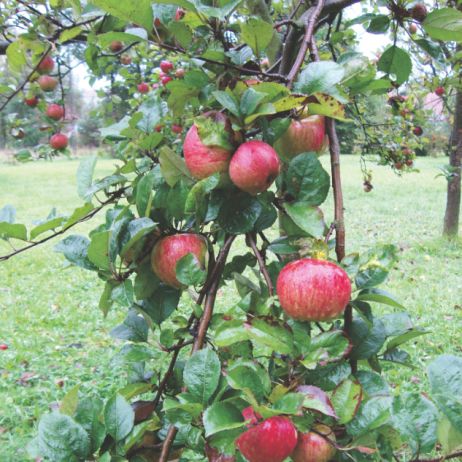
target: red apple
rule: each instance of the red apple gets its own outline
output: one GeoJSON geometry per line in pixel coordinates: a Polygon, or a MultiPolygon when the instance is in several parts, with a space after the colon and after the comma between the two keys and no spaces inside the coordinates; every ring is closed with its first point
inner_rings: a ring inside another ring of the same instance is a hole
{"type": "MultiPolygon", "coordinates": [[[[184,139],[183,150],[186,165],[192,176],[197,179],[204,179],[218,172],[227,172],[233,149],[225,149],[224,147],[211,145],[205,145],[202,141],[199,135],[198,127],[194,124],[188,131],[184,139]]],[[[211,111],[204,114],[203,116],[211,119],[216,123],[223,125],[226,132],[232,137],[232,133],[231,124],[228,118],[222,113],[215,111],[211,111]]]]}
{"type": "Polygon", "coordinates": [[[68,137],[65,135],[61,133],[57,133],[52,136],[51,137],[49,143],[52,148],[56,150],[61,150],[65,149],[68,145],[68,137]]]}
{"type": "Polygon", "coordinates": [[[417,3],[410,9],[410,13],[413,19],[414,19],[419,22],[423,22],[428,14],[426,6],[422,3],[417,3]]]}
{"type": "Polygon", "coordinates": [[[173,80],[174,79],[170,76],[163,76],[161,79],[161,81],[162,85],[166,86],[169,82],[173,80]]]}
{"type": "Polygon", "coordinates": [[[46,115],[50,118],[56,120],[60,120],[64,115],[64,108],[61,106],[57,104],[49,104],[46,110],[46,115]]]}
{"type": "Polygon", "coordinates": [[[163,125],[161,124],[159,124],[155,126],[155,130],[158,132],[161,132],[163,128],[163,125]]]}
{"type": "Polygon", "coordinates": [[[24,100],[25,104],[29,106],[30,107],[36,107],[39,101],[39,99],[36,95],[33,96],[29,98],[25,98],[24,100]]]}
{"type": "Polygon", "coordinates": [[[177,134],[181,134],[183,130],[182,126],[177,124],[172,124],[171,129],[172,132],[177,134]]]}
{"type": "Polygon", "coordinates": [[[280,160],[275,150],[269,145],[263,141],[253,140],[241,144],[233,156],[230,163],[229,173],[232,181],[238,188],[253,195],[255,195],[268,189],[274,181],[278,175],[280,170],[280,160]]]}
{"type": "Polygon", "coordinates": [[[423,129],[419,126],[415,126],[413,130],[414,135],[419,136],[421,136],[423,133],[423,129]]]}
{"type": "Polygon", "coordinates": [[[178,68],[175,72],[175,77],[179,78],[183,78],[185,74],[185,70],[182,68],[178,68]]]}
{"type": "Polygon", "coordinates": [[[58,81],[54,78],[50,76],[47,75],[43,75],[39,77],[38,82],[39,85],[42,90],[46,92],[50,92],[54,90],[56,87],[58,83],[58,81]]]}
{"type": "Polygon", "coordinates": [[[40,63],[37,68],[37,71],[41,74],[49,74],[54,69],[55,63],[52,57],[48,55],[40,62],[40,63]]]}
{"type": "Polygon", "coordinates": [[[0,345],[0,350],[4,350],[3,351],[8,349],[8,345],[3,343],[1,344],[0,345]]]}
{"type": "Polygon", "coordinates": [[[283,462],[293,451],[297,443],[297,432],[293,424],[289,418],[281,416],[275,416],[267,419],[241,434],[236,441],[236,446],[245,458],[250,462],[283,462]]]}
{"type": "Polygon", "coordinates": [[[441,86],[438,86],[435,90],[435,94],[439,96],[443,96],[445,93],[445,88],[441,86]]]}
{"type": "Polygon", "coordinates": [[[185,13],[185,10],[182,8],[177,8],[175,16],[175,21],[179,21],[180,20],[184,17],[185,13]]]}
{"type": "Polygon", "coordinates": [[[398,170],[401,170],[403,167],[403,163],[398,161],[394,163],[394,167],[398,170]]]}
{"type": "Polygon", "coordinates": [[[334,457],[336,450],[332,443],[335,443],[336,439],[334,434],[330,428],[324,425],[318,424],[313,427],[313,431],[299,434],[297,446],[291,456],[294,462],[328,462],[334,457]]]}
{"type": "Polygon", "coordinates": [[[216,448],[212,447],[207,443],[205,445],[205,451],[209,462],[235,462],[235,457],[230,455],[221,454],[216,448]]]}
{"type": "Polygon", "coordinates": [[[253,427],[251,426],[257,425],[259,420],[262,420],[262,416],[254,411],[253,407],[250,406],[245,408],[241,411],[242,415],[246,421],[250,421],[247,425],[248,428],[253,427]]]}
{"type": "Polygon", "coordinates": [[[150,88],[148,84],[144,82],[143,82],[137,85],[137,87],[138,91],[143,94],[148,93],[150,90],[150,88]]]}
{"type": "Polygon", "coordinates": [[[205,263],[207,251],[207,244],[204,238],[198,234],[186,233],[168,236],[160,239],[153,248],[151,255],[151,265],[154,272],[159,278],[163,282],[173,287],[179,288],[183,287],[176,277],[176,264],[181,258],[190,253],[193,253],[201,267],[205,267],[205,263]]]}
{"type": "Polygon", "coordinates": [[[116,53],[122,50],[124,47],[123,43],[120,41],[115,40],[111,42],[109,47],[112,52],[115,53],[116,53]]]}
{"type": "Polygon", "coordinates": [[[153,83],[152,86],[153,89],[155,89],[159,88],[159,84],[157,83],[153,83]]]}
{"type": "Polygon", "coordinates": [[[325,146],[325,117],[318,115],[314,115],[300,120],[292,120],[287,130],[278,140],[275,147],[282,157],[290,159],[303,152],[321,152],[325,146]]]}
{"type": "Polygon", "coordinates": [[[132,63],[132,59],[131,59],[130,55],[126,54],[122,54],[120,58],[120,60],[121,64],[126,65],[130,65],[132,63]]]}
{"type": "Polygon", "coordinates": [[[172,70],[173,70],[173,63],[167,60],[163,60],[160,64],[161,71],[167,74],[168,73],[172,70]]]}
{"type": "Polygon", "coordinates": [[[412,35],[417,33],[417,28],[416,24],[412,23],[410,24],[408,29],[410,34],[412,34],[412,35]]]}
{"type": "Polygon", "coordinates": [[[414,166],[413,165],[413,160],[411,159],[406,159],[405,164],[410,167],[414,166]]]}
{"type": "Polygon", "coordinates": [[[335,264],[328,261],[307,258],[303,258],[287,264],[280,272],[277,281],[277,292],[281,306],[288,316],[298,320],[307,321],[330,321],[339,316],[344,310],[350,299],[351,293],[351,283],[345,271],[335,264]]]}

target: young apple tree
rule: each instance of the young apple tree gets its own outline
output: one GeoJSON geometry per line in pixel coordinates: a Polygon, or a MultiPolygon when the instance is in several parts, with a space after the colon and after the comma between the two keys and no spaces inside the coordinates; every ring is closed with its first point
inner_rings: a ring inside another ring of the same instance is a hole
{"type": "MultiPolygon", "coordinates": [[[[67,48],[85,61],[92,79],[109,77],[111,89],[125,92],[125,99],[111,95],[101,115],[112,120],[100,133],[119,161],[112,175],[93,180],[96,157],[84,157],[77,172],[78,192],[84,203],[69,216],[52,215],[31,229],[14,222],[10,207],[0,212],[0,237],[26,241],[24,246],[1,257],[2,261],[66,232],[56,248],[70,263],[90,271],[105,283],[98,307],[106,314],[112,308],[127,310],[126,320],[112,330],[113,337],[126,341],[115,359],[127,369],[127,385],[113,396],[88,395],[76,388],[68,393],[57,410],[41,417],[30,455],[53,461],[195,461],[304,462],[398,460],[444,460],[458,457],[462,441],[462,358],[444,354],[428,365],[429,393],[395,391],[387,384],[387,370],[412,362],[403,345],[423,334],[397,300],[381,288],[397,258],[394,245],[377,246],[362,253],[347,248],[336,121],[349,121],[348,114],[371,94],[386,94],[406,84],[412,72],[412,57],[394,40],[375,64],[355,50],[353,23],[364,23],[369,30],[398,32],[412,23],[424,28],[426,48],[438,47],[436,40],[460,40],[460,15],[448,24],[423,4],[363,2],[366,14],[356,19],[348,15],[354,0],[274,2],[232,0],[215,3],[184,0],[92,0],[87,2],[64,0],[45,2],[7,2],[7,14],[2,13],[5,42],[0,43],[13,73],[11,85],[3,89],[2,109],[15,97],[24,97],[31,110],[42,111],[54,128],[50,141],[52,150],[66,149],[68,141],[59,103],[53,96],[62,78],[52,65],[67,48]],[[88,237],[72,234],[73,225],[96,216],[100,219],[88,237]],[[334,212],[320,209],[331,192],[334,199],[334,212]],[[116,108],[126,107],[122,117],[115,117],[116,108]],[[329,161],[321,163],[319,156],[324,152],[329,161]]],[[[396,168],[407,169],[410,155],[399,147],[381,159],[396,168]]]]}

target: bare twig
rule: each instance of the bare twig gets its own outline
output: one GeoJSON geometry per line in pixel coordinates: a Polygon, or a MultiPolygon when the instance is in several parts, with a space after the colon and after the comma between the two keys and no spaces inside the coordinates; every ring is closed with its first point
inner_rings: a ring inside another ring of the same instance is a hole
{"type": "Polygon", "coordinates": [[[462,457],[462,451],[458,451],[451,454],[432,459],[414,459],[410,461],[412,462],[442,462],[446,460],[462,457]]]}
{"type": "Polygon", "coordinates": [[[274,287],[267,269],[263,256],[257,246],[253,235],[249,232],[246,237],[251,248],[256,257],[262,274],[264,278],[268,288],[269,295],[272,296],[274,295],[274,287]]]}

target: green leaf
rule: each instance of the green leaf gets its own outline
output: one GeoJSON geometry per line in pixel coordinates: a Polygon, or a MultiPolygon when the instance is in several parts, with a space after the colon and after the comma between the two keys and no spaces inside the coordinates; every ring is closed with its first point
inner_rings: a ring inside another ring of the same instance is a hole
{"type": "Polygon", "coordinates": [[[432,57],[436,59],[438,59],[442,58],[442,52],[441,48],[437,43],[429,41],[430,40],[424,39],[418,39],[414,40],[414,44],[415,43],[432,57]]]}
{"type": "Polygon", "coordinates": [[[406,308],[398,302],[393,296],[393,295],[389,293],[384,290],[380,289],[370,288],[372,289],[365,289],[360,291],[357,296],[355,300],[362,301],[371,302],[375,302],[388,305],[397,308],[402,309],[406,308]]]}
{"type": "Polygon", "coordinates": [[[241,98],[240,105],[240,112],[245,116],[249,115],[255,112],[260,102],[264,99],[266,95],[262,93],[256,91],[252,88],[248,88],[243,94],[241,98]]]}
{"type": "Polygon", "coordinates": [[[76,462],[86,459],[90,452],[90,439],[82,426],[78,424],[70,417],[66,415],[54,412],[54,413],[44,415],[39,422],[38,431],[38,444],[41,455],[53,461],[61,461],[76,462]]]}
{"type": "Polygon", "coordinates": [[[97,159],[96,155],[91,156],[87,156],[82,158],[79,164],[77,172],[77,186],[78,194],[82,199],[86,200],[87,196],[87,192],[92,185],[92,181],[97,159]]]}
{"type": "Polygon", "coordinates": [[[438,410],[430,400],[419,394],[413,393],[406,393],[401,396],[396,396],[393,401],[392,412],[392,426],[397,429],[403,439],[408,442],[414,455],[421,453],[426,453],[432,451],[437,441],[438,410]]]}
{"type": "Polygon", "coordinates": [[[193,354],[186,364],[184,369],[183,376],[185,385],[191,395],[195,396],[205,405],[213,395],[218,385],[221,373],[221,368],[220,361],[217,355],[213,350],[206,348],[193,354]]]}
{"type": "Polygon", "coordinates": [[[10,238],[27,241],[27,230],[25,225],[21,224],[14,224],[6,222],[0,222],[0,239],[10,239],[10,238]]]}
{"type": "Polygon", "coordinates": [[[181,157],[170,148],[164,145],[160,150],[159,160],[162,174],[165,180],[170,187],[173,187],[181,178],[185,178],[191,180],[190,175],[185,163],[184,159],[181,157]]]}
{"type": "Polygon", "coordinates": [[[250,390],[257,400],[261,400],[270,392],[271,386],[270,378],[267,371],[257,363],[246,361],[238,361],[232,366],[228,368],[226,377],[229,384],[232,388],[239,390],[250,390]]]}
{"type": "Polygon", "coordinates": [[[245,324],[245,328],[249,330],[249,337],[253,343],[267,347],[281,354],[290,354],[293,348],[293,339],[289,331],[283,326],[275,324],[271,324],[263,319],[253,318],[250,323],[245,324]]]}
{"type": "Polygon", "coordinates": [[[178,424],[189,424],[200,415],[203,409],[202,404],[197,403],[193,402],[193,403],[187,401],[185,402],[180,402],[174,399],[166,398],[164,402],[163,408],[170,423],[177,425],[178,424]]]}
{"type": "Polygon", "coordinates": [[[245,330],[243,326],[244,322],[241,320],[233,320],[229,321],[224,321],[216,328],[215,333],[215,344],[220,348],[226,347],[234,344],[240,342],[244,341],[249,340],[249,336],[246,329],[245,330]]]}
{"type": "Polygon", "coordinates": [[[353,343],[353,348],[350,353],[350,357],[353,359],[367,359],[378,353],[382,347],[386,339],[386,332],[384,323],[380,319],[374,318],[372,325],[364,320],[363,318],[355,317],[350,330],[348,333],[353,343]]]}
{"type": "Polygon", "coordinates": [[[302,153],[291,160],[286,176],[287,186],[287,191],[299,201],[303,201],[312,206],[318,206],[324,202],[328,194],[330,186],[330,179],[329,174],[324,170],[315,153],[302,153]]]}
{"type": "Polygon", "coordinates": [[[462,432],[457,431],[454,427],[446,417],[445,417],[439,421],[437,430],[438,440],[442,446],[445,454],[449,454],[456,451],[462,449],[462,432]]]}
{"type": "Polygon", "coordinates": [[[115,286],[112,289],[110,296],[111,301],[115,303],[124,308],[126,308],[132,305],[134,301],[134,294],[132,281],[130,279],[126,279],[121,283],[119,283],[115,286]]]}
{"type": "Polygon", "coordinates": [[[147,313],[153,321],[159,325],[173,313],[178,305],[181,292],[178,290],[165,285],[160,285],[152,294],[149,298],[142,301],[142,310],[147,313]]]}
{"type": "Polygon", "coordinates": [[[214,91],[212,94],[219,103],[230,112],[237,117],[241,116],[238,102],[234,96],[230,93],[226,91],[214,91]]]}
{"type": "Polygon", "coordinates": [[[108,433],[118,442],[125,438],[132,430],[134,423],[134,411],[128,402],[121,395],[117,394],[107,401],[104,411],[104,421],[108,433]]]}
{"type": "Polygon", "coordinates": [[[441,355],[428,366],[428,374],[432,396],[438,407],[446,416],[457,431],[462,433],[462,358],[451,355],[441,355]]]}
{"type": "Polygon", "coordinates": [[[106,127],[99,129],[101,136],[103,139],[107,138],[111,140],[117,141],[126,139],[126,136],[122,135],[121,136],[121,132],[129,127],[129,122],[131,118],[130,116],[124,116],[121,120],[116,123],[106,127]]]}
{"type": "Polygon", "coordinates": [[[242,427],[244,423],[241,413],[238,408],[234,406],[231,402],[225,401],[223,402],[218,402],[211,405],[204,413],[203,422],[205,430],[205,436],[208,437],[222,431],[228,431],[233,429],[242,427]]]}
{"type": "Polygon", "coordinates": [[[294,86],[295,92],[310,95],[317,93],[325,93],[335,97],[338,95],[338,90],[336,89],[336,85],[341,82],[344,75],[344,68],[340,65],[332,61],[321,61],[317,62],[313,62],[308,64],[300,74],[297,81],[294,86]]]}
{"type": "Polygon", "coordinates": [[[455,8],[438,8],[430,12],[427,16],[423,24],[425,30],[429,36],[436,40],[462,42],[462,12],[455,8]]]}
{"type": "Polygon", "coordinates": [[[114,16],[123,20],[137,24],[144,27],[147,31],[151,31],[153,23],[153,14],[150,0],[139,0],[136,2],[129,2],[117,0],[92,0],[89,2],[114,16]]]}
{"type": "Polygon", "coordinates": [[[175,268],[176,272],[176,276],[179,282],[187,286],[194,286],[201,285],[204,283],[207,276],[207,272],[201,267],[197,259],[194,254],[190,253],[180,259],[177,263],[175,268]]]}
{"type": "Polygon", "coordinates": [[[9,44],[6,50],[7,61],[10,69],[14,72],[19,72],[25,67],[27,63],[26,54],[26,50],[23,45],[23,43],[20,39],[16,41],[9,44]]]}
{"type": "Polygon", "coordinates": [[[326,393],[318,387],[310,385],[302,385],[297,388],[297,392],[303,393],[304,397],[303,402],[303,407],[308,409],[317,411],[334,418],[337,418],[337,416],[331,401],[326,393]]]}
{"type": "Polygon", "coordinates": [[[64,224],[67,220],[67,218],[62,216],[54,217],[51,218],[44,221],[33,228],[30,233],[30,239],[33,240],[38,236],[46,231],[53,230],[59,227],[64,224]]]}
{"type": "Polygon", "coordinates": [[[385,379],[375,372],[363,370],[357,372],[356,377],[359,381],[362,387],[363,391],[367,398],[380,395],[381,396],[390,396],[390,389],[385,379]]]}
{"type": "Polygon", "coordinates": [[[378,34],[382,34],[386,32],[389,28],[390,24],[390,18],[386,15],[376,15],[370,22],[368,28],[366,29],[368,33],[378,34]]]}
{"type": "Polygon", "coordinates": [[[146,342],[148,337],[148,326],[144,318],[132,310],[128,314],[126,318],[123,323],[111,330],[110,335],[115,338],[124,340],[128,340],[134,342],[146,342]]]}
{"type": "Polygon", "coordinates": [[[219,225],[223,228],[223,230],[231,234],[242,234],[251,231],[253,228],[262,211],[262,206],[258,199],[242,192],[234,195],[232,201],[224,201],[220,208],[217,220],[219,225]]]}
{"type": "Polygon", "coordinates": [[[332,403],[338,417],[338,424],[345,424],[351,421],[356,414],[362,401],[362,388],[359,382],[355,380],[347,379],[340,383],[335,389],[331,397],[332,403]]]}
{"type": "Polygon", "coordinates": [[[61,43],[61,44],[71,40],[76,37],[82,32],[82,28],[78,26],[72,28],[64,30],[59,36],[58,42],[61,43]]]}
{"type": "Polygon", "coordinates": [[[124,257],[127,252],[139,241],[144,237],[151,233],[155,227],[154,222],[150,218],[145,217],[132,220],[128,225],[127,230],[127,236],[128,240],[124,244],[120,252],[120,256],[124,257]]]}
{"type": "Polygon", "coordinates": [[[408,80],[412,70],[412,62],[408,53],[395,45],[392,45],[385,50],[381,56],[377,64],[377,69],[388,75],[392,75],[395,76],[397,84],[401,84],[408,80]]]}
{"type": "Polygon", "coordinates": [[[80,385],[77,385],[70,390],[69,390],[61,401],[59,408],[60,413],[71,416],[73,416],[77,408],[79,400],[79,393],[80,385]]]}
{"type": "Polygon", "coordinates": [[[84,200],[89,203],[94,194],[102,190],[105,190],[117,184],[121,184],[126,183],[127,179],[124,175],[115,174],[104,178],[102,180],[98,181],[90,186],[87,190],[85,194],[84,200]]]}
{"type": "Polygon", "coordinates": [[[76,208],[63,226],[63,229],[66,229],[76,223],[83,218],[88,215],[88,213],[92,211],[94,207],[91,203],[87,203],[80,207],[76,208]]]}
{"type": "MultiPolygon", "coordinates": [[[[311,236],[319,239],[323,237],[324,231],[326,227],[324,220],[322,211],[317,207],[312,206],[307,202],[286,203],[284,204],[284,208],[288,215],[299,228],[311,236]]],[[[287,229],[289,235],[291,234],[287,229]]]]}
{"type": "Polygon", "coordinates": [[[252,48],[256,56],[258,56],[267,48],[271,41],[273,36],[273,25],[261,19],[253,18],[245,20],[245,23],[241,23],[241,37],[243,42],[252,48]]]}
{"type": "Polygon", "coordinates": [[[104,270],[110,271],[112,264],[109,254],[109,243],[111,232],[109,231],[103,231],[92,234],[91,241],[88,247],[88,258],[95,266],[104,270]]]}
{"type": "Polygon", "coordinates": [[[195,214],[196,223],[202,223],[205,219],[207,211],[208,200],[207,199],[207,195],[219,184],[220,178],[220,174],[215,174],[198,182],[192,187],[187,196],[184,209],[186,214],[195,214]]]}
{"type": "Polygon", "coordinates": [[[90,270],[95,270],[96,268],[94,264],[88,259],[88,250],[90,243],[87,237],[76,235],[72,235],[67,237],[56,245],[53,249],[57,252],[63,253],[66,259],[75,265],[90,270]]]}
{"type": "Polygon", "coordinates": [[[301,362],[306,367],[310,369],[315,367],[318,363],[322,362],[323,363],[337,361],[343,358],[350,349],[351,347],[351,343],[342,330],[333,330],[328,332],[324,332],[315,337],[312,337],[311,344],[307,346],[307,353],[301,362]]]}
{"type": "Polygon", "coordinates": [[[280,412],[284,414],[295,415],[299,415],[302,410],[302,407],[306,407],[305,402],[306,398],[303,393],[288,393],[284,395],[273,404],[273,409],[280,412]]]}
{"type": "Polygon", "coordinates": [[[356,416],[347,426],[347,432],[351,435],[355,437],[363,436],[376,429],[386,424],[390,419],[390,412],[393,398],[380,396],[372,398],[367,401],[362,403],[356,416]]]}

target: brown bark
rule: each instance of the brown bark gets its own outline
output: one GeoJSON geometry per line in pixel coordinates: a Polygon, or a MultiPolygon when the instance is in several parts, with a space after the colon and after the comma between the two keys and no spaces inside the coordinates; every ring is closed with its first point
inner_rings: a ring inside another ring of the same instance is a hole
{"type": "Polygon", "coordinates": [[[461,197],[461,176],[462,154],[462,89],[458,89],[456,97],[454,123],[451,137],[450,156],[449,162],[453,175],[449,178],[447,188],[447,198],[443,234],[451,238],[457,236],[459,228],[459,224],[461,197]]]}

